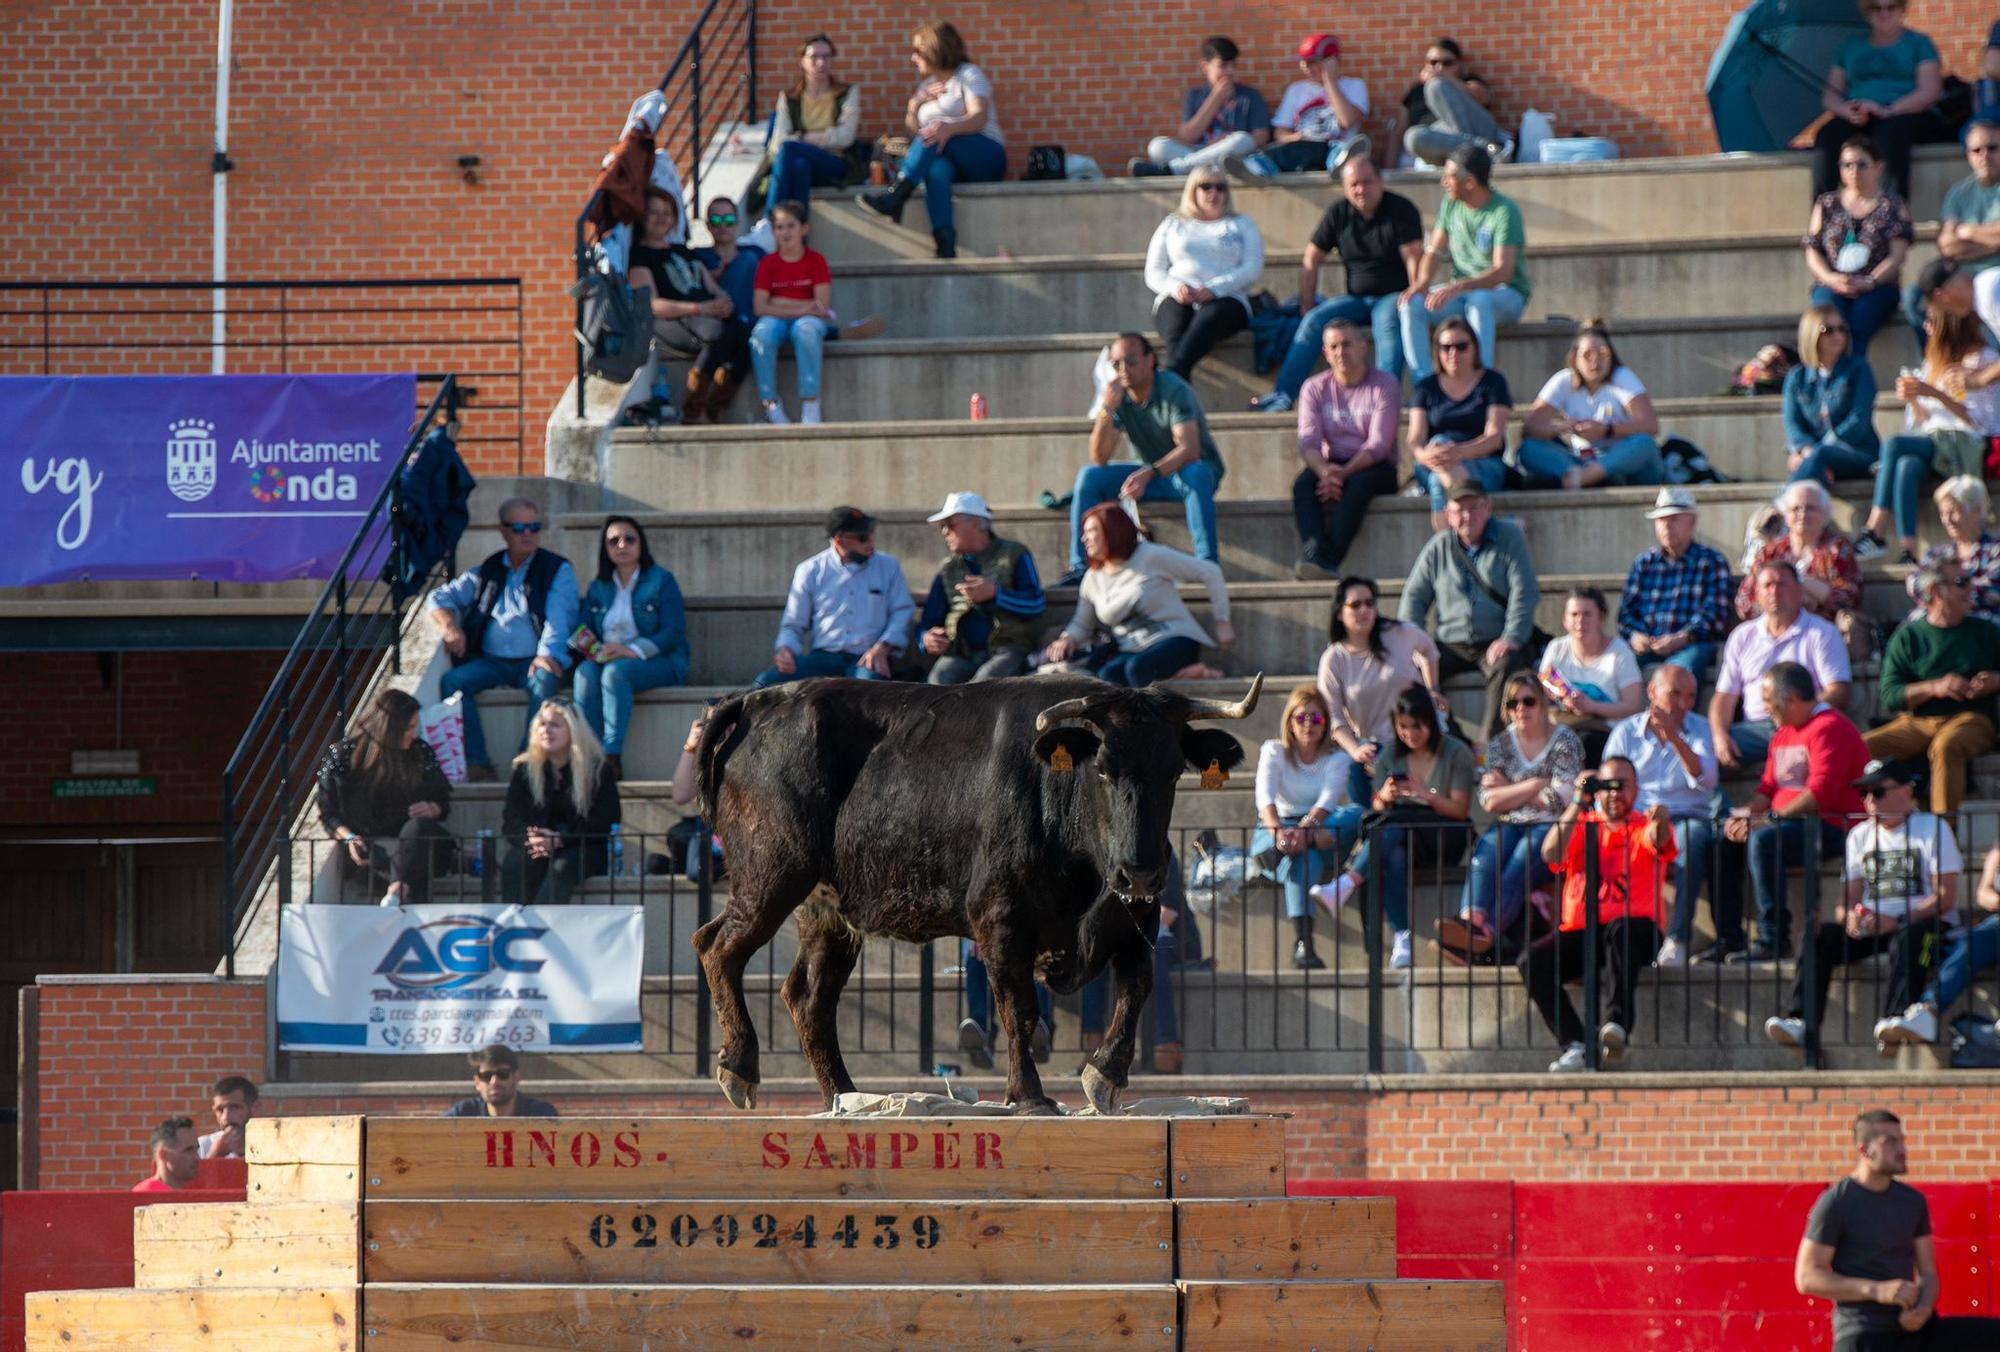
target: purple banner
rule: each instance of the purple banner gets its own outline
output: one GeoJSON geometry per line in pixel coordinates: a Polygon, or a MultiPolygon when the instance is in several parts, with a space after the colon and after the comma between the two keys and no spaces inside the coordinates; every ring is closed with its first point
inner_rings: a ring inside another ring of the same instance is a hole
{"type": "Polygon", "coordinates": [[[188,579],[256,583],[330,576],[399,461],[415,419],[415,375],[395,374],[0,378],[0,492],[5,492],[10,548],[0,552],[0,586],[25,586],[85,579],[188,579]]]}

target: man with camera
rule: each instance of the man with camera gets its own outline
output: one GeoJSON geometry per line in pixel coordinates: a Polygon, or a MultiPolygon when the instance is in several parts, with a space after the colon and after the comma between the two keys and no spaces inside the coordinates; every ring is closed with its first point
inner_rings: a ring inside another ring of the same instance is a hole
{"type": "Polygon", "coordinates": [[[1638,771],[1629,759],[1608,756],[1596,770],[1579,773],[1576,795],[1541,845],[1543,859],[1563,880],[1560,928],[1532,944],[1519,963],[1527,993],[1564,1050],[1548,1069],[1557,1073],[1587,1069],[1586,1028],[1563,986],[1582,979],[1585,957],[1592,935],[1589,916],[1588,859],[1594,836],[1598,885],[1595,935],[1598,963],[1606,975],[1609,996],[1598,1035],[1601,1060],[1607,1064],[1622,1059],[1637,1008],[1635,994],[1639,971],[1652,962],[1661,945],[1662,884],[1678,853],[1668,808],[1657,803],[1644,814],[1636,810],[1638,771]]]}

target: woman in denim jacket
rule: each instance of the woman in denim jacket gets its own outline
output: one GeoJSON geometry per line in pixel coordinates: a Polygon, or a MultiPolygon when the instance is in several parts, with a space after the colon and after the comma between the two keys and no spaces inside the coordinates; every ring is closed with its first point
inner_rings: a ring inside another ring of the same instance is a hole
{"type": "Polygon", "coordinates": [[[583,597],[582,622],[596,638],[596,645],[578,661],[575,676],[576,703],[592,730],[601,737],[613,775],[623,778],[622,748],[631,717],[634,698],[641,691],[685,683],[690,667],[683,599],[673,574],[655,562],[642,528],[629,516],[617,515],[607,518],[600,540],[598,573],[583,597]]]}

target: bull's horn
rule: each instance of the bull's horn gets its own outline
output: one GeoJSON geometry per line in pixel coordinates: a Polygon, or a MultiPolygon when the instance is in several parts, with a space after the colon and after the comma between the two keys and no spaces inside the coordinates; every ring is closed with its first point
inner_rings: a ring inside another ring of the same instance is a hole
{"type": "Polygon", "coordinates": [[[1241,720],[1248,717],[1254,710],[1258,701],[1264,676],[1259,671],[1253,678],[1247,693],[1241,700],[1233,702],[1205,699],[1191,699],[1188,720],[1209,719],[1241,720]]]}
{"type": "Polygon", "coordinates": [[[1062,701],[1045,709],[1037,716],[1036,727],[1037,732],[1044,732],[1066,720],[1083,717],[1092,705],[1096,703],[1098,697],[1088,696],[1062,701]]]}

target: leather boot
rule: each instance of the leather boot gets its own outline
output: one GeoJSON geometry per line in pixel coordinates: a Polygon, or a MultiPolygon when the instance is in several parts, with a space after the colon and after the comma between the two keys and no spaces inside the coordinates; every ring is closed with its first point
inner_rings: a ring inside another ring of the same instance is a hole
{"type": "Polygon", "coordinates": [[[935,258],[943,259],[952,259],[956,257],[956,232],[954,228],[934,229],[933,235],[936,246],[935,258]]]}
{"type": "Polygon", "coordinates": [[[857,194],[856,202],[900,224],[906,204],[915,191],[916,183],[911,179],[900,176],[892,187],[867,191],[857,194]]]}
{"type": "Polygon", "coordinates": [[[715,371],[709,383],[705,408],[708,420],[712,424],[722,424],[741,382],[739,375],[725,367],[715,371]]]}
{"type": "Polygon", "coordinates": [[[711,378],[697,368],[691,368],[687,377],[683,406],[683,423],[688,424],[697,423],[705,417],[708,401],[711,395],[711,378]]]}

